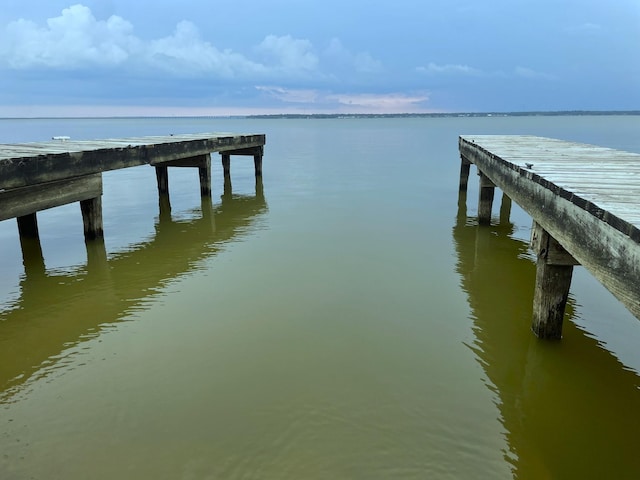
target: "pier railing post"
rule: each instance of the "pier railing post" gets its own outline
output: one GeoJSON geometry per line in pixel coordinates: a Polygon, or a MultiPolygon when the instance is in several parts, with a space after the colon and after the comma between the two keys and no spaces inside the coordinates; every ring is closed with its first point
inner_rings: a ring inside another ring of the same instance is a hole
{"type": "Polygon", "coordinates": [[[103,237],[102,197],[98,195],[98,197],[80,201],[80,204],[83,220],[85,240],[88,241],[103,237]]]}
{"type": "Polygon", "coordinates": [[[461,156],[460,182],[459,187],[459,191],[467,191],[468,179],[470,170],[471,162],[461,156]]]}
{"type": "Polygon", "coordinates": [[[478,174],[480,178],[478,213],[478,222],[485,225],[490,224],[492,207],[494,195],[495,185],[483,172],[479,171],[478,174]]]}
{"type": "Polygon", "coordinates": [[[534,222],[532,231],[531,244],[532,248],[537,255],[533,311],[532,329],[537,337],[545,339],[560,339],[562,335],[562,325],[572,277],[573,266],[579,264],[555,239],[538,224],[534,222]]]}

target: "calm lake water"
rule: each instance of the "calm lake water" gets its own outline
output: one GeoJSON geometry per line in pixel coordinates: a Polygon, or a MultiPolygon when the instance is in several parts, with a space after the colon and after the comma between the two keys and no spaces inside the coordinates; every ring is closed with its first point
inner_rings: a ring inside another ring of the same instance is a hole
{"type": "Polygon", "coordinates": [[[489,479],[640,478],[638,435],[640,428],[640,323],[581,267],[575,269],[562,342],[539,342],[530,331],[535,267],[527,244],[532,220],[515,205],[506,216],[497,193],[492,226],[476,226],[477,182],[472,175],[467,198],[458,196],[458,134],[534,134],[640,152],[640,116],[287,120],[187,119],[0,120],[0,143],[37,141],[64,134],[76,139],[221,131],[267,134],[263,180],[256,185],[251,157],[231,158],[231,184],[225,184],[217,153],[214,157],[212,201],[200,200],[197,169],[170,169],[171,212],[160,212],[153,168],[141,167],[105,174],[103,199],[106,257],[98,244],[85,247],[78,204],[43,211],[38,215],[44,264],[35,257],[24,263],[15,221],[0,221],[0,479],[489,479]]]}

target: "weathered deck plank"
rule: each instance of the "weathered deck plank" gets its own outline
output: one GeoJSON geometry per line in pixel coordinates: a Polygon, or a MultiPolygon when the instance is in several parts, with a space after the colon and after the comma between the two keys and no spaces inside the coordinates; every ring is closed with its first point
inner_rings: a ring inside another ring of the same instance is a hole
{"type": "Polygon", "coordinates": [[[460,153],[464,161],[469,161],[518,204],[625,305],[636,317],[640,318],[640,155],[606,148],[532,136],[488,136],[462,135],[459,140],[460,153]]]}
{"type": "Polygon", "coordinates": [[[23,144],[12,144],[0,145],[0,190],[17,188],[98,173],[105,171],[146,164],[154,164],[218,152],[230,152],[264,146],[265,142],[265,134],[204,133],[100,140],[64,141],[56,140],[23,144]]]}

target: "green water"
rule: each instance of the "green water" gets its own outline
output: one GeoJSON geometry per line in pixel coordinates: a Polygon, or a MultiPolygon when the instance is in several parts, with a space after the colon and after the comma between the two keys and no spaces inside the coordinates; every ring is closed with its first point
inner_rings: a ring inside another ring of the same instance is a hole
{"type": "Polygon", "coordinates": [[[282,120],[214,119],[52,120],[0,121],[1,142],[37,140],[56,135],[91,138],[211,131],[267,133],[263,180],[256,183],[250,158],[232,158],[231,182],[224,183],[219,162],[214,163],[212,200],[200,199],[196,169],[170,169],[171,211],[159,206],[153,169],[144,167],[104,174],[105,241],[85,248],[79,206],[71,205],[39,213],[42,256],[32,250],[24,265],[15,221],[0,221],[0,479],[208,479],[639,478],[638,433],[640,429],[640,323],[580,267],[575,271],[562,342],[540,342],[529,332],[535,268],[527,244],[531,221],[515,204],[508,215],[497,194],[492,226],[478,227],[475,218],[477,186],[472,176],[468,196],[458,196],[457,134],[524,133],[581,141],[640,152],[640,117],[486,118],[282,120]]]}

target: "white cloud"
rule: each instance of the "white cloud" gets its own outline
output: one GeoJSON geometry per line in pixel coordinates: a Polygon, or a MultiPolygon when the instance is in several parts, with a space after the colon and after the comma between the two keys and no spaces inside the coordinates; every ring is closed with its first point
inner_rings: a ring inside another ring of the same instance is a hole
{"type": "Polygon", "coordinates": [[[145,62],[155,67],[172,72],[180,76],[191,76],[206,73],[211,73],[221,77],[230,78],[241,75],[263,73],[266,69],[263,65],[249,60],[242,55],[229,50],[222,51],[202,39],[196,26],[190,22],[180,21],[173,34],[167,37],[151,41],[144,49],[145,62]]]}
{"type": "Polygon", "coordinates": [[[12,68],[47,67],[63,67],[70,68],[80,65],[118,65],[125,61],[140,48],[140,41],[132,35],[133,28],[131,24],[118,16],[112,16],[105,21],[97,21],[88,8],[82,5],[75,5],[63,10],[61,16],[49,19],[45,28],[38,27],[35,23],[21,19],[10,23],[0,37],[0,59],[12,68]]]}
{"type": "Polygon", "coordinates": [[[347,70],[354,70],[360,73],[376,73],[382,71],[383,67],[381,62],[373,57],[367,52],[362,52],[354,54],[342,45],[339,39],[333,37],[328,46],[323,52],[323,59],[332,64],[337,65],[347,70]]]}
{"type": "Polygon", "coordinates": [[[317,57],[313,50],[311,42],[303,39],[295,39],[288,35],[282,36],[268,35],[257,48],[258,52],[263,54],[269,60],[274,60],[273,66],[285,72],[294,73],[310,72],[316,70],[319,62],[317,57]]]}
{"type": "Polygon", "coordinates": [[[471,67],[467,65],[455,64],[448,64],[440,65],[430,62],[426,67],[424,66],[417,67],[417,71],[421,73],[432,74],[447,74],[470,75],[478,75],[482,73],[481,71],[475,68],[471,67]]]}

